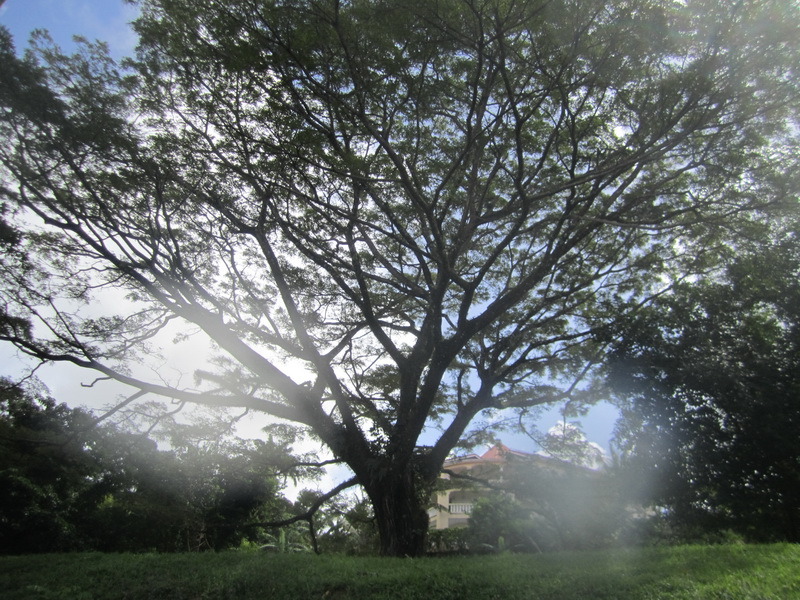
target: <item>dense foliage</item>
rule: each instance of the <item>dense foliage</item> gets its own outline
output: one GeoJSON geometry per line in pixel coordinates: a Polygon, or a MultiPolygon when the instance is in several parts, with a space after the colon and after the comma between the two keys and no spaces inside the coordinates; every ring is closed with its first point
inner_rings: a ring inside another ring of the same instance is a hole
{"type": "Polygon", "coordinates": [[[684,282],[659,300],[626,330],[614,353],[611,378],[622,399],[623,416],[617,438],[632,489],[638,490],[640,500],[659,508],[676,538],[698,537],[729,529],[750,540],[800,540],[800,436],[800,250],[800,237],[795,221],[770,238],[738,246],[736,256],[722,276],[684,282]]]}
{"type": "Polygon", "coordinates": [[[555,461],[549,466],[520,464],[508,469],[503,480],[476,503],[463,537],[467,547],[472,551],[495,552],[506,550],[532,552],[594,549],[627,543],[626,530],[635,521],[629,511],[631,499],[614,473],[608,470],[597,471],[555,461]]]}
{"type": "Polygon", "coordinates": [[[655,2],[651,0],[411,0],[241,0],[207,3],[185,0],[140,0],[138,55],[121,70],[99,44],[85,44],[76,56],[64,56],[40,36],[21,59],[6,33],[0,34],[0,194],[20,235],[0,261],[0,338],[40,361],[67,361],[131,386],[133,399],[151,393],[189,403],[242,407],[305,425],[352,471],[372,502],[384,554],[416,555],[424,551],[427,521],[424,508],[443,462],[477,417],[498,409],[522,409],[579,394],[601,355],[594,334],[640,308],[670,279],[701,272],[714,262],[732,236],[761,226],[764,211],[796,200],[798,189],[797,117],[800,22],[798,3],[783,0],[655,2]],[[222,355],[215,372],[199,371],[197,381],[165,380],[131,368],[134,355],[143,361],[169,328],[222,355]],[[421,433],[440,431],[428,448],[418,448],[421,433]]]}
{"type": "Polygon", "coordinates": [[[254,522],[291,517],[293,506],[281,497],[277,470],[295,460],[285,440],[241,440],[210,444],[191,439],[162,451],[152,440],[138,433],[127,433],[110,424],[95,425],[95,418],[85,411],[58,404],[43,391],[25,390],[4,380],[0,389],[0,553],[24,553],[78,550],[129,551],[181,551],[238,547],[243,540],[264,541],[265,529],[249,527],[254,522]]]}

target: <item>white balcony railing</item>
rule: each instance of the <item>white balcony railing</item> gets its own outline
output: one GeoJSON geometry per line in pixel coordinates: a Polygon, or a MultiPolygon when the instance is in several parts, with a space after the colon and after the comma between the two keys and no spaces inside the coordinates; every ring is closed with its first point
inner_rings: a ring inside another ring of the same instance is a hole
{"type": "Polygon", "coordinates": [[[451,503],[449,506],[449,510],[450,514],[471,514],[473,507],[473,503],[451,503]]]}

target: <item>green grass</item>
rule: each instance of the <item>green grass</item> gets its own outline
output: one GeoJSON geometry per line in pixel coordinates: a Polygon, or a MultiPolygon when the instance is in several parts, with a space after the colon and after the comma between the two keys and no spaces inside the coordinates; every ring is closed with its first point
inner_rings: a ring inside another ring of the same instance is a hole
{"type": "Polygon", "coordinates": [[[276,555],[254,552],[238,552],[168,555],[146,554],[79,554],[43,555],[0,558],[0,596],[4,599],[79,600],[122,599],[133,600],[270,599],[338,599],[511,600],[642,599],[783,600],[800,597],[800,546],[782,545],[689,547],[532,555],[407,559],[355,558],[339,556],[276,555]]]}

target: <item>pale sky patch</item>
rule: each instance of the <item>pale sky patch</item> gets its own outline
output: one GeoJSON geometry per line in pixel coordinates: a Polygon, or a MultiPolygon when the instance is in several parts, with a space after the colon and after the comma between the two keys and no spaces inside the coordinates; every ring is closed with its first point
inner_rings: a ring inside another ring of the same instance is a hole
{"type": "Polygon", "coordinates": [[[112,55],[117,59],[133,53],[137,39],[129,24],[137,16],[138,8],[118,0],[7,0],[0,10],[0,24],[8,28],[13,35],[17,49],[21,51],[26,45],[31,32],[36,29],[44,29],[49,31],[55,42],[68,51],[73,48],[72,36],[81,35],[91,41],[99,40],[108,43],[112,55]]]}

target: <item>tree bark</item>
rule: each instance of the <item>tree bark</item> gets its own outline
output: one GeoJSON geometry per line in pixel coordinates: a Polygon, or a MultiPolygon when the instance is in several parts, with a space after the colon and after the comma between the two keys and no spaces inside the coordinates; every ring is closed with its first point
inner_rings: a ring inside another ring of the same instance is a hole
{"type": "Polygon", "coordinates": [[[380,541],[380,552],[382,556],[417,557],[425,554],[429,519],[426,509],[428,490],[429,486],[422,483],[418,477],[413,474],[413,468],[409,467],[399,473],[388,473],[383,476],[374,477],[365,488],[372,502],[380,541]]]}

